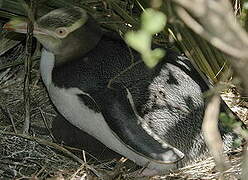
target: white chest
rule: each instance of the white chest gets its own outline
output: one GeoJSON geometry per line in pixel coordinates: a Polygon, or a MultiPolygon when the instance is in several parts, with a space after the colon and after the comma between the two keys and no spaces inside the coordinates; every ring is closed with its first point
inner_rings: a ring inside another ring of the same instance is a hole
{"type": "Polygon", "coordinates": [[[53,54],[43,49],[41,57],[41,61],[40,65],[41,75],[44,82],[49,93],[49,96],[59,112],[72,124],[88,133],[97,137],[99,135],[94,132],[98,132],[98,127],[103,125],[101,123],[105,121],[101,113],[97,113],[85,106],[83,102],[80,101],[78,95],[83,94],[88,95],[77,88],[68,88],[70,89],[60,88],[56,87],[52,82],[52,71],[54,66],[54,62],[55,58],[53,54]]]}

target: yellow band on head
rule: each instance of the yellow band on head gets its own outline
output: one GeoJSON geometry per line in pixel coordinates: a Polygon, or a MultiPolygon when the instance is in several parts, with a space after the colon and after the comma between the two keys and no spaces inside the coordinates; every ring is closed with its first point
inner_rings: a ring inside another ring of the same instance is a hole
{"type": "Polygon", "coordinates": [[[67,30],[70,32],[72,32],[80,27],[86,23],[88,19],[88,16],[86,11],[82,9],[80,9],[81,13],[82,13],[82,17],[77,21],[74,23],[69,27],[67,27],[67,30]]]}

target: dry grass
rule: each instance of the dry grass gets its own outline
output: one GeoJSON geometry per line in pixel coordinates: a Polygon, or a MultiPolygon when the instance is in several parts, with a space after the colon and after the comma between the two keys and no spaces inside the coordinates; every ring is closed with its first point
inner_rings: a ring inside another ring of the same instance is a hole
{"type": "MultiPolygon", "coordinates": [[[[51,127],[52,121],[56,115],[56,112],[48,97],[47,93],[40,79],[38,67],[38,62],[36,61],[33,66],[31,74],[31,132],[30,136],[23,136],[19,134],[22,129],[24,118],[23,86],[24,70],[23,65],[5,69],[0,71],[0,179],[33,179],[31,180],[42,179],[58,180],[69,179],[73,180],[80,179],[98,179],[103,178],[108,180],[113,179],[143,179],[136,176],[132,177],[128,177],[129,167],[125,168],[122,160],[118,162],[114,159],[113,161],[98,164],[94,163],[90,160],[85,158],[84,150],[76,150],[76,155],[84,160],[79,159],[65,150],[62,146],[58,145],[52,144],[53,138],[51,131],[51,127]]],[[[218,179],[219,175],[215,168],[215,163],[211,157],[206,159],[202,159],[194,163],[169,174],[165,176],[152,177],[151,179],[218,179]]],[[[222,96],[230,106],[246,124],[248,120],[248,105],[246,101],[242,100],[236,90],[231,89],[231,91],[227,92],[222,96]]],[[[242,151],[239,149],[229,154],[232,167],[223,174],[227,179],[239,179],[241,172],[242,151]]],[[[123,23],[117,15],[109,19],[110,10],[102,8],[101,15],[96,14],[97,17],[101,17],[100,22],[102,25],[112,29],[119,29],[123,23]]],[[[9,52],[0,57],[0,70],[1,64],[11,61],[20,63],[24,56],[24,50],[23,45],[19,44],[9,52]]],[[[122,32],[127,31],[127,26],[122,26],[122,32]]]]}
{"type": "MultiPolygon", "coordinates": [[[[121,163],[117,163],[114,167],[113,162],[103,163],[99,165],[91,163],[84,163],[89,161],[78,160],[76,156],[63,151],[63,147],[59,145],[51,145],[52,137],[50,131],[52,120],[56,116],[56,112],[48,97],[45,89],[40,79],[37,62],[32,69],[31,94],[31,117],[32,121],[31,128],[31,136],[16,135],[12,132],[20,133],[23,123],[23,117],[24,105],[22,92],[24,71],[22,65],[20,66],[5,70],[0,72],[0,135],[0,179],[11,179],[15,178],[24,179],[45,179],[53,177],[53,179],[100,179],[100,177],[107,179],[138,179],[138,177],[128,177],[128,168],[125,169],[121,163]]],[[[211,157],[207,159],[202,159],[188,166],[171,173],[165,176],[154,177],[151,179],[215,179],[219,177],[219,173],[215,169],[215,164],[211,157]]],[[[247,121],[247,107],[244,101],[240,100],[239,96],[232,91],[224,94],[230,105],[240,116],[245,121],[247,121]]],[[[241,170],[240,167],[242,156],[241,149],[231,153],[229,157],[233,166],[224,173],[227,179],[238,179],[241,170]]],[[[18,47],[11,53],[14,58],[21,54],[17,50],[22,51],[23,47],[18,47]]],[[[80,155],[84,160],[83,151],[80,151],[80,155]]]]}

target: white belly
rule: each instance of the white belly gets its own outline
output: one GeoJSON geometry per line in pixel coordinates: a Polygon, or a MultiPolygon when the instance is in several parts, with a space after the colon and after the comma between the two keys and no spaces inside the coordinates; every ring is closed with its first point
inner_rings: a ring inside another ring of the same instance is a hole
{"type": "Polygon", "coordinates": [[[62,89],[55,86],[54,85],[51,80],[52,70],[54,66],[54,57],[52,53],[43,50],[42,52],[40,68],[41,72],[42,78],[46,86],[52,101],[60,113],[71,123],[77,127],[91,135],[113,150],[132,160],[141,166],[146,165],[150,162],[148,166],[149,168],[158,170],[159,171],[163,170],[166,171],[170,169],[176,165],[174,164],[161,164],[153,162],[128,148],[125,144],[121,142],[108,126],[101,113],[97,113],[86,106],[80,100],[77,94],[86,94],[77,88],[62,89]]]}

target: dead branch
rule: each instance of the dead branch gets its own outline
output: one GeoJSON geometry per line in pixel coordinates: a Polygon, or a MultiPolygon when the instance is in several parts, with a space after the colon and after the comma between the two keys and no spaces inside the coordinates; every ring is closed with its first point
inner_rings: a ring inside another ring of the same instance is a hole
{"type": "Polygon", "coordinates": [[[201,36],[207,40],[213,45],[231,56],[236,58],[231,61],[233,67],[241,79],[245,89],[245,93],[248,94],[248,83],[247,79],[248,75],[248,36],[244,29],[238,24],[236,20],[233,12],[232,7],[228,1],[224,0],[213,1],[209,0],[174,0],[179,6],[175,8],[179,16],[187,26],[189,26],[193,31],[201,36]]]}
{"type": "Polygon", "coordinates": [[[218,129],[218,123],[220,104],[220,97],[216,95],[214,95],[211,99],[207,106],[204,117],[202,127],[203,135],[206,143],[209,149],[209,150],[215,161],[217,166],[217,168],[222,174],[229,167],[230,167],[228,160],[224,154],[223,142],[222,141],[220,133],[218,129]]]}
{"type": "Polygon", "coordinates": [[[27,31],[26,44],[25,51],[26,57],[24,63],[25,70],[24,87],[23,91],[24,93],[25,112],[25,115],[23,129],[23,133],[28,134],[30,125],[30,91],[29,87],[30,81],[31,68],[32,64],[32,47],[33,29],[34,29],[33,22],[33,17],[32,19],[34,12],[35,0],[31,0],[30,3],[31,3],[30,8],[28,11],[28,15],[29,17],[27,31]]]}

